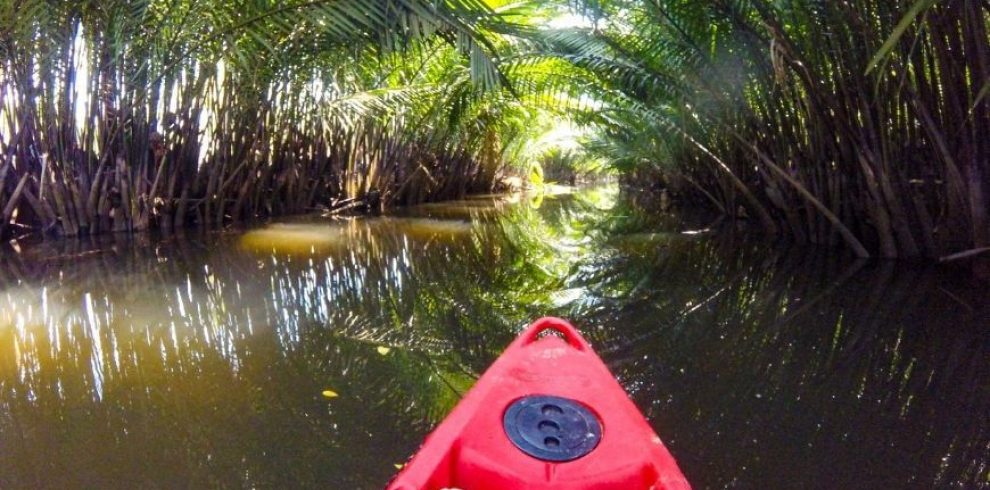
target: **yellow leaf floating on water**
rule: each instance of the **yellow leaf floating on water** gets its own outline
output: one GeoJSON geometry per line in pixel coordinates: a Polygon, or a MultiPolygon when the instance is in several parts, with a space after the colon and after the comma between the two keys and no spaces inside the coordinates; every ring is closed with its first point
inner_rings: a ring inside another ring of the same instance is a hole
{"type": "Polygon", "coordinates": [[[331,390],[324,390],[322,393],[323,396],[327,398],[334,398],[339,396],[340,395],[336,392],[331,390]]]}
{"type": "Polygon", "coordinates": [[[378,347],[377,348],[377,352],[381,355],[387,355],[390,351],[390,347],[380,346],[378,347]]]}

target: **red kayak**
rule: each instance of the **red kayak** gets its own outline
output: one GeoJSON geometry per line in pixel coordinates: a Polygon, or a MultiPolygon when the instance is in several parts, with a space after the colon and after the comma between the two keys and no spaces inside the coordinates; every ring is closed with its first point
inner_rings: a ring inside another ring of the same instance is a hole
{"type": "Polygon", "coordinates": [[[387,487],[391,490],[425,490],[458,489],[466,490],[511,489],[679,490],[691,488],[670,453],[605,365],[574,327],[559,318],[543,318],[534,323],[514,341],[486,372],[449,415],[427,438],[420,450],[387,487]],[[540,335],[551,330],[560,335],[540,335]]]}

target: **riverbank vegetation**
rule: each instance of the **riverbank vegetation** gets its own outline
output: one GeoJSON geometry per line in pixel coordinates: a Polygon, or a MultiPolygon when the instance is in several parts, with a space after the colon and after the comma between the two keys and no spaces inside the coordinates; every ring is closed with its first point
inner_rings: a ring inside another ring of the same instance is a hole
{"type": "Polygon", "coordinates": [[[491,192],[530,114],[516,103],[494,59],[505,43],[497,29],[506,21],[486,5],[475,2],[255,2],[120,0],[107,2],[18,0],[0,6],[0,209],[0,235],[13,236],[28,231],[67,235],[216,224],[261,216],[288,214],[359,204],[371,208],[461,197],[468,192],[491,192]]]}
{"type": "Polygon", "coordinates": [[[219,224],[271,215],[409,204],[495,190],[506,171],[534,179],[569,180],[575,165],[596,169],[605,162],[638,186],[661,187],[682,205],[707,206],[733,218],[752,220],[769,234],[805,243],[842,245],[860,256],[957,258],[990,251],[990,5],[980,0],[878,0],[772,2],[767,0],[508,2],[473,0],[383,2],[350,0],[294,2],[186,0],[43,1],[13,0],[0,7],[0,237],[41,232],[64,235],[219,224]],[[581,149],[542,148],[536,143],[560,121],[580,128],[581,149]]]}
{"type": "Polygon", "coordinates": [[[705,201],[726,214],[751,218],[772,234],[784,234],[800,242],[843,244],[860,256],[877,255],[888,257],[938,256],[966,250],[977,253],[990,247],[990,105],[987,94],[990,89],[990,5],[976,0],[822,1],[771,2],[766,0],[730,1],[653,0],[644,2],[610,1],[588,4],[595,27],[558,33],[554,38],[556,54],[593,74],[605,105],[594,117],[605,127],[599,148],[624,169],[652,170],[656,180],[680,195],[705,201]]]}

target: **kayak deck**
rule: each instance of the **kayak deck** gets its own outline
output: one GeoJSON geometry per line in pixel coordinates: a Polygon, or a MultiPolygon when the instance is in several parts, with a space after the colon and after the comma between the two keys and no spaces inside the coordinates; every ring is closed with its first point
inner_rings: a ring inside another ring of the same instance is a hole
{"type": "Polygon", "coordinates": [[[436,490],[450,488],[469,490],[508,489],[658,489],[677,490],[691,488],[668,450],[601,360],[573,326],[559,318],[544,318],[535,322],[520,335],[492,365],[443,422],[427,438],[420,450],[388,486],[389,490],[436,490]]]}

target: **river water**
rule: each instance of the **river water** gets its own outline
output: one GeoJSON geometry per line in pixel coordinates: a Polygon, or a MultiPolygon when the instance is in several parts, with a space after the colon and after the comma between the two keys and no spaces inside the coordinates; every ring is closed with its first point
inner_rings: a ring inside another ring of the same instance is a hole
{"type": "Polygon", "coordinates": [[[856,261],[834,253],[773,247],[722,227],[713,233],[704,220],[644,212],[614,188],[601,188],[545,197],[490,197],[402,210],[386,217],[290,219],[250,229],[159,237],[118,235],[91,240],[6,244],[0,256],[0,488],[298,488],[381,488],[484,369],[529,321],[547,313],[568,318],[580,327],[667,444],[696,488],[919,488],[990,485],[990,286],[958,271],[908,263],[856,261]]]}

